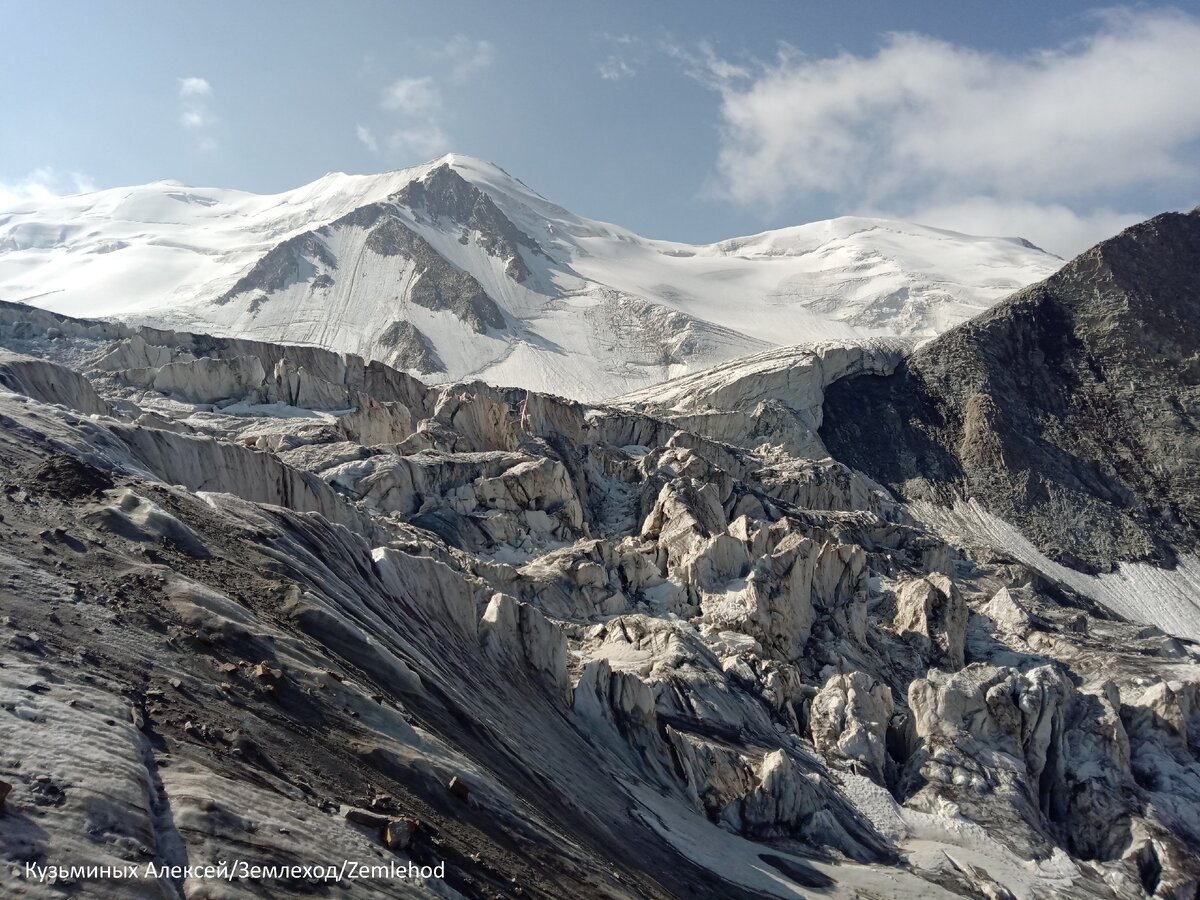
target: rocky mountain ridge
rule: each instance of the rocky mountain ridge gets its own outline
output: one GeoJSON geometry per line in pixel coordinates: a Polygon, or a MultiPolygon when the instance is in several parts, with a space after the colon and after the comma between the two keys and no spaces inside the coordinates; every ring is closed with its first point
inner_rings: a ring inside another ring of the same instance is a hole
{"type": "Polygon", "coordinates": [[[885,377],[855,376],[827,390],[821,435],[835,457],[914,499],[973,498],[991,512],[1016,526],[1050,556],[1082,570],[1107,570],[1120,561],[1146,560],[1168,566],[1200,545],[1200,329],[1195,315],[1200,306],[1200,211],[1167,213],[1132,227],[1079,256],[1047,280],[1022,291],[977,318],[926,344],[885,377]]]}

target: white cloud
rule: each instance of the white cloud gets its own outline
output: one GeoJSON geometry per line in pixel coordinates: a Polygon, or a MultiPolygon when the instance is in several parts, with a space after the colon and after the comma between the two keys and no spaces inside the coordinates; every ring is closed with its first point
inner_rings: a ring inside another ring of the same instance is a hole
{"type": "Polygon", "coordinates": [[[79,172],[65,172],[49,167],[41,167],[29,173],[25,177],[12,181],[0,181],[0,208],[7,208],[21,203],[43,201],[52,197],[94,191],[95,187],[90,178],[79,172]]]}
{"type": "Polygon", "coordinates": [[[389,150],[401,156],[413,158],[413,161],[424,161],[442,155],[450,149],[451,139],[436,122],[425,122],[398,129],[390,135],[387,142],[389,150]]]}
{"type": "Polygon", "coordinates": [[[433,78],[428,76],[401,78],[395,81],[385,89],[380,105],[385,109],[398,111],[411,115],[428,114],[441,108],[441,94],[433,78]]]}
{"type": "Polygon", "coordinates": [[[607,45],[610,52],[596,67],[598,73],[603,80],[616,81],[635,77],[644,69],[648,61],[649,49],[644,41],[638,36],[626,33],[617,34],[601,33],[595,36],[600,41],[607,45]]]}
{"type": "Polygon", "coordinates": [[[434,51],[434,57],[450,64],[450,80],[457,82],[464,82],[477,73],[491,66],[495,58],[495,47],[490,41],[479,39],[473,39],[461,33],[452,37],[441,47],[434,51]]]}
{"type": "Polygon", "coordinates": [[[614,81],[634,76],[637,72],[627,61],[615,54],[611,54],[596,67],[602,79],[614,81]]]}
{"type": "Polygon", "coordinates": [[[727,92],[732,82],[750,77],[751,71],[745,67],[734,63],[719,56],[709,42],[701,41],[690,47],[679,44],[671,40],[660,41],[661,51],[681,62],[686,73],[706,85],[722,92],[727,92]]]}
{"type": "Polygon", "coordinates": [[[183,128],[196,135],[196,148],[203,152],[213,152],[217,147],[217,142],[211,131],[218,120],[212,109],[213,93],[212,87],[206,79],[196,76],[178,78],[179,114],[179,123],[183,128]]]}
{"type": "Polygon", "coordinates": [[[365,126],[360,124],[356,126],[356,135],[359,141],[372,153],[378,153],[379,147],[378,142],[371,130],[365,126]]]}
{"type": "Polygon", "coordinates": [[[442,86],[447,83],[460,85],[492,65],[495,59],[495,47],[490,41],[472,38],[463,34],[456,34],[441,44],[426,48],[427,60],[440,62],[441,82],[430,75],[398,78],[384,89],[380,102],[380,108],[397,114],[400,123],[381,141],[370,128],[362,125],[357,126],[356,133],[359,140],[373,154],[381,149],[410,161],[415,157],[425,160],[445,153],[452,143],[442,124],[443,99],[442,86]]]}
{"type": "Polygon", "coordinates": [[[192,76],[178,79],[180,83],[179,92],[180,96],[185,98],[190,97],[195,97],[210,96],[212,92],[211,86],[207,80],[203,78],[192,76]]]}
{"type": "Polygon", "coordinates": [[[891,34],[876,54],[811,58],[785,47],[776,61],[751,70],[721,60],[709,47],[674,51],[692,74],[720,93],[722,134],[717,168],[724,194],[743,203],[774,203],[783,198],[826,194],[847,208],[931,210],[949,227],[990,220],[1027,236],[1040,229],[1052,247],[1071,253],[1095,231],[1132,218],[1105,200],[1148,186],[1198,185],[1194,148],[1200,133],[1200,21],[1177,11],[1121,11],[1097,15],[1088,34],[1061,47],[1015,56],[985,53],[916,34],[891,34]]]}
{"type": "Polygon", "coordinates": [[[1105,206],[1081,214],[1060,203],[1041,203],[1023,200],[1004,200],[983,196],[973,196],[948,202],[876,212],[891,217],[900,217],[927,225],[981,235],[1020,236],[1046,250],[1068,258],[1152,214],[1141,212],[1119,212],[1105,206]]]}
{"type": "Polygon", "coordinates": [[[206,113],[204,111],[189,109],[184,109],[180,115],[180,122],[185,128],[194,129],[198,129],[204,127],[208,120],[206,113]]]}

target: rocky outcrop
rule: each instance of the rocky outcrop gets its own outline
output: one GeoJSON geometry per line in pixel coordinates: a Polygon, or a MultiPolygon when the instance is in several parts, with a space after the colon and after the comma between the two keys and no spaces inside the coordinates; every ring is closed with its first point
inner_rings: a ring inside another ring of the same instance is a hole
{"type": "Polygon", "coordinates": [[[1019,529],[1052,559],[1087,570],[1109,570],[1119,561],[1148,560],[1170,566],[1178,553],[1200,547],[1200,480],[1192,461],[1200,455],[1199,309],[1200,305],[1200,212],[1162,214],[1090,249],[1042,283],[1021,291],[991,310],[922,347],[889,376],[848,376],[826,389],[821,437],[834,456],[908,496],[948,503],[955,497],[970,498],[1019,529]]]}
{"type": "Polygon", "coordinates": [[[529,276],[529,268],[521,253],[522,248],[533,254],[542,254],[540,246],[508,219],[489,196],[466,180],[448,165],[444,164],[433,169],[425,178],[409,182],[390,199],[428,216],[445,219],[462,229],[464,234],[472,233],[487,252],[505,262],[505,270],[509,277],[518,282],[524,282],[529,276]]]}
{"type": "Polygon", "coordinates": [[[285,240],[264,256],[216,302],[222,304],[230,302],[239,295],[254,292],[264,295],[280,291],[293,284],[309,280],[320,271],[317,266],[326,269],[337,269],[337,259],[326,246],[317,233],[307,232],[285,240]]]}
{"type": "Polygon", "coordinates": [[[357,211],[343,222],[336,222],[327,228],[355,226],[369,229],[364,245],[366,250],[383,257],[402,256],[412,261],[415,278],[410,287],[408,300],[433,311],[448,310],[478,332],[485,332],[488,328],[501,329],[506,325],[503,313],[472,274],[456,269],[400,218],[384,210],[365,209],[357,211]]]}
{"type": "MultiPolygon", "coordinates": [[[[504,313],[473,275],[454,266],[414,228],[410,218],[392,202],[369,203],[323,226],[288,238],[267,252],[214,303],[218,306],[242,305],[249,320],[271,315],[271,305],[292,302],[297,291],[308,297],[336,296],[342,305],[368,288],[357,282],[383,258],[385,268],[403,271],[405,287],[397,287],[395,273],[373,289],[396,292],[393,315],[401,314],[406,301],[434,312],[448,311],[477,333],[506,328],[504,313]]],[[[365,346],[379,347],[378,356],[401,363],[400,355],[411,356],[425,374],[435,372],[436,354],[412,324],[401,318],[370,337],[365,346]],[[396,330],[399,321],[414,330],[396,330]]],[[[523,269],[524,261],[507,239],[508,232],[480,232],[491,251],[514,253],[509,264],[523,269]]],[[[504,218],[493,205],[487,222],[470,220],[481,227],[496,225],[494,217],[504,218]]],[[[481,199],[481,209],[491,203],[484,195],[468,185],[481,199]]]]}
{"type": "Polygon", "coordinates": [[[445,372],[445,368],[429,339],[411,322],[404,320],[398,320],[391,323],[379,336],[379,344],[388,351],[386,362],[394,368],[414,371],[422,375],[445,372]]]}

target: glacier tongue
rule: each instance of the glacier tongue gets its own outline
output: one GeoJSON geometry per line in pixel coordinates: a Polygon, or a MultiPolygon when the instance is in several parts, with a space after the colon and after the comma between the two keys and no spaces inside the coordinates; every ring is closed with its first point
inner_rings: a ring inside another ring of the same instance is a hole
{"type": "MultiPolygon", "coordinates": [[[[1036,556],[1013,558],[963,546],[870,479],[827,456],[816,432],[831,379],[889,375],[901,361],[896,346],[836,344],[770,352],[603,406],[479,382],[432,386],[381,363],[323,349],[83,320],[0,302],[0,612],[0,748],[0,852],[15,890],[38,897],[60,889],[25,879],[23,865],[328,864],[445,865],[445,876],[345,881],[336,891],[363,897],[789,898],[806,895],[896,897],[1192,897],[1200,878],[1193,848],[1200,841],[1199,656],[1194,644],[1105,613],[1036,556]],[[722,416],[760,425],[742,439],[722,416]]],[[[65,888],[90,896],[193,896],[215,888],[198,875],[124,884],[84,879],[65,888]]],[[[332,887],[310,875],[224,884],[229,895],[307,896],[332,887]]]]}

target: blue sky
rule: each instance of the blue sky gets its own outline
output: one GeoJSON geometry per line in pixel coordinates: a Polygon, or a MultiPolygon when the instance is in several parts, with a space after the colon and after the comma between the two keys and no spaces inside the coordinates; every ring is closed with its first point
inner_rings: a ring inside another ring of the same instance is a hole
{"type": "Polygon", "coordinates": [[[883,214],[966,231],[1021,234],[1065,256],[1143,215],[1200,203],[1200,9],[1196,5],[1101,8],[1085,3],[805,2],[366,2],[37,2],[0,0],[0,123],[0,205],[10,198],[169,179],[270,193],[295,187],[330,171],[369,172],[416,164],[450,149],[492,160],[546,196],[583,215],[620,223],[648,236],[701,242],[844,214],[883,214]]]}

